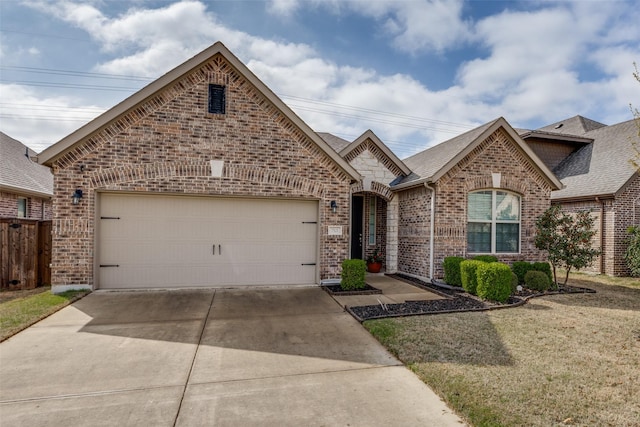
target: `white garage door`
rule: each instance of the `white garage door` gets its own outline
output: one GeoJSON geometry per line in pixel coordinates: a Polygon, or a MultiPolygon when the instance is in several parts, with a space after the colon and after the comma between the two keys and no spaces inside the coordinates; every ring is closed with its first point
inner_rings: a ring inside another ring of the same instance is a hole
{"type": "Polygon", "coordinates": [[[208,287],[213,286],[311,284],[316,282],[317,236],[318,202],[314,201],[139,195],[102,193],[100,197],[100,208],[98,238],[99,289],[133,288],[208,287]]]}

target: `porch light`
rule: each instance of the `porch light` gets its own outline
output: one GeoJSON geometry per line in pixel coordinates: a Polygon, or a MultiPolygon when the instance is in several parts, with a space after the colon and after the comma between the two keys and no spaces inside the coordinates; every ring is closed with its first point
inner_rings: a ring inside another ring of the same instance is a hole
{"type": "Polygon", "coordinates": [[[80,200],[83,196],[83,192],[81,189],[77,188],[72,195],[72,204],[75,205],[79,204],[80,200]]]}
{"type": "Polygon", "coordinates": [[[335,200],[333,200],[330,202],[330,206],[333,213],[336,213],[337,209],[337,204],[335,200]]]}

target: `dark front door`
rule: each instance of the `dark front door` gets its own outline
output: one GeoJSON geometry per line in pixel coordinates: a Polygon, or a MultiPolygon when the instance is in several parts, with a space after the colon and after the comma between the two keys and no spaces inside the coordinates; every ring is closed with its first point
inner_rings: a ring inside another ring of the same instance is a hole
{"type": "Polygon", "coordinates": [[[363,259],[363,202],[364,198],[360,196],[352,196],[352,208],[351,231],[351,259],[363,259]]]}

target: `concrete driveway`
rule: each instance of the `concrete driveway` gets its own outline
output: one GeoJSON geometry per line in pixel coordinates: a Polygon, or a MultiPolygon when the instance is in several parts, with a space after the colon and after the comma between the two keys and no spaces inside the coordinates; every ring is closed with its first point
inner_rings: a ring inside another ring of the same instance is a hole
{"type": "Polygon", "coordinates": [[[461,422],[420,380],[393,357],[335,302],[319,288],[284,289],[249,289],[122,292],[96,292],[0,344],[0,424],[15,426],[147,425],[152,426],[284,426],[390,426],[460,426],[461,422]]]}

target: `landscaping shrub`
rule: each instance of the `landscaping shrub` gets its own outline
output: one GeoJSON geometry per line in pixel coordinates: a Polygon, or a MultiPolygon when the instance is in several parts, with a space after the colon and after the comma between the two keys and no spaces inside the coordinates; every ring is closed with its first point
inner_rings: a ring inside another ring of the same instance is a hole
{"type": "Polygon", "coordinates": [[[445,257],[443,262],[444,274],[444,279],[447,284],[455,286],[461,286],[462,282],[461,283],[460,263],[465,259],[461,257],[451,256],[449,257],[445,257]]]}
{"type": "Polygon", "coordinates": [[[484,262],[476,260],[465,260],[460,263],[460,271],[462,286],[465,290],[467,292],[474,295],[477,295],[477,270],[479,266],[485,264],[484,262]]]}
{"type": "Polygon", "coordinates": [[[627,229],[629,236],[626,242],[628,246],[625,252],[624,257],[627,265],[630,270],[632,277],[640,277],[640,226],[632,226],[627,229]]]}
{"type": "Polygon", "coordinates": [[[503,263],[495,262],[491,263],[484,263],[477,268],[477,295],[484,299],[500,302],[506,302],[511,294],[511,288],[512,272],[509,266],[503,263]]]}
{"type": "Polygon", "coordinates": [[[544,273],[548,276],[550,281],[553,281],[553,276],[551,268],[551,265],[547,262],[534,262],[532,265],[532,270],[537,271],[543,272],[544,273]]]}
{"type": "Polygon", "coordinates": [[[492,255],[478,255],[471,258],[474,260],[483,261],[481,262],[489,263],[498,262],[498,258],[492,255]]]}
{"type": "Polygon", "coordinates": [[[512,272],[511,287],[511,293],[513,294],[517,292],[517,288],[519,284],[519,280],[517,275],[516,274],[512,272]]]}
{"type": "Polygon", "coordinates": [[[512,264],[512,271],[516,274],[519,284],[524,284],[524,277],[527,272],[533,269],[533,265],[531,263],[524,261],[517,261],[512,264]]]}
{"type": "Polygon", "coordinates": [[[539,271],[531,270],[525,274],[525,286],[530,289],[544,292],[550,288],[551,284],[551,280],[546,273],[539,271]]]}
{"type": "Polygon", "coordinates": [[[365,288],[365,283],[366,263],[364,260],[356,259],[343,260],[342,267],[341,281],[340,285],[343,290],[355,290],[365,288]]]}

